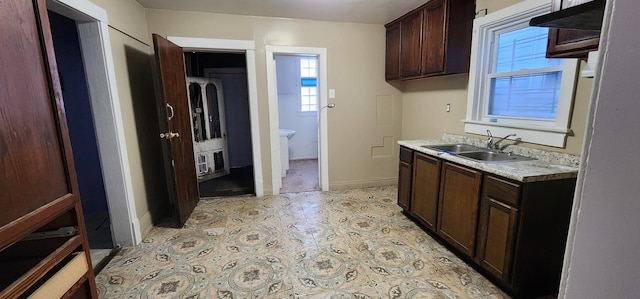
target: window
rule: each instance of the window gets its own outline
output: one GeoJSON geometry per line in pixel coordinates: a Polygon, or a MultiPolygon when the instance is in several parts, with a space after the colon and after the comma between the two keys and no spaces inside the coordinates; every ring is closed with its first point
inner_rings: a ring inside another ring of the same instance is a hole
{"type": "Polygon", "coordinates": [[[496,135],[506,135],[514,132],[522,141],[560,147],[564,146],[566,135],[570,132],[568,128],[576,76],[577,63],[576,59],[549,59],[545,57],[548,33],[548,28],[529,27],[528,22],[533,17],[550,12],[551,4],[548,0],[525,1],[475,20],[471,61],[467,115],[465,122],[465,132],[485,135],[488,128],[496,135]]]}
{"type": "Polygon", "coordinates": [[[300,112],[313,112],[317,111],[318,99],[317,76],[317,58],[313,57],[314,58],[300,58],[300,83],[301,93],[300,112]]]}

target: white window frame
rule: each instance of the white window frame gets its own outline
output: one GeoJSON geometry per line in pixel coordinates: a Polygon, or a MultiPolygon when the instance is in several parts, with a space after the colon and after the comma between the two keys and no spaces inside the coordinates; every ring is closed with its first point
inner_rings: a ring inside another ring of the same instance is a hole
{"type": "Polygon", "coordinates": [[[493,38],[499,33],[518,29],[527,26],[531,18],[551,12],[551,0],[527,0],[516,4],[474,20],[469,80],[467,111],[465,122],[465,132],[469,133],[486,135],[489,129],[495,136],[503,136],[514,133],[524,142],[533,143],[556,147],[565,147],[566,138],[571,132],[569,125],[577,77],[578,59],[565,59],[562,68],[562,77],[555,121],[532,118],[514,118],[504,117],[488,119],[486,113],[490,94],[491,70],[495,58],[492,43],[493,38]]]}

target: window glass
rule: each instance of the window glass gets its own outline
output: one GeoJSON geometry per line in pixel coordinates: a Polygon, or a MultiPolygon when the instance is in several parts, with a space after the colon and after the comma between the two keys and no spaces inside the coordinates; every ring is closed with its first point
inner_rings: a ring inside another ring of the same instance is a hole
{"type": "Polygon", "coordinates": [[[499,116],[525,117],[538,118],[555,119],[557,109],[561,78],[561,72],[548,72],[550,73],[494,78],[491,81],[491,92],[488,110],[488,115],[499,116]]]}
{"type": "Polygon", "coordinates": [[[494,72],[497,73],[516,71],[524,69],[531,69],[554,66],[559,66],[563,64],[563,59],[549,59],[545,57],[546,53],[548,30],[547,28],[531,27],[527,27],[504,33],[498,35],[496,51],[497,52],[494,72]]]}
{"type": "Polygon", "coordinates": [[[317,89],[317,58],[300,58],[300,84],[301,88],[300,109],[301,112],[310,112],[317,111],[317,102],[318,98],[317,89]]]}

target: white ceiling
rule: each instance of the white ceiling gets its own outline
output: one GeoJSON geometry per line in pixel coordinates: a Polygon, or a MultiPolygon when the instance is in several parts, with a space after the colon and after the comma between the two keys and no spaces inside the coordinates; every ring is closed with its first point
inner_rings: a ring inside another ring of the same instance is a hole
{"type": "Polygon", "coordinates": [[[227,14],[263,16],[319,20],[326,21],[347,22],[377,24],[385,24],[428,1],[426,0],[135,0],[146,8],[222,13],[227,14]]]}

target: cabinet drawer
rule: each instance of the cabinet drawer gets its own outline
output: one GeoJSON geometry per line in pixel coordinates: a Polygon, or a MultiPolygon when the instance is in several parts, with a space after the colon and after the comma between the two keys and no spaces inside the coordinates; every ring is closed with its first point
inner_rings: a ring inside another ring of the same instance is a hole
{"type": "Polygon", "coordinates": [[[512,205],[517,206],[519,205],[520,193],[520,185],[496,177],[490,176],[485,176],[483,188],[483,193],[490,198],[501,201],[501,202],[512,205]]]}
{"type": "Polygon", "coordinates": [[[410,164],[414,163],[413,162],[413,155],[414,151],[410,149],[404,147],[400,147],[400,158],[399,156],[400,161],[410,164]]]}

